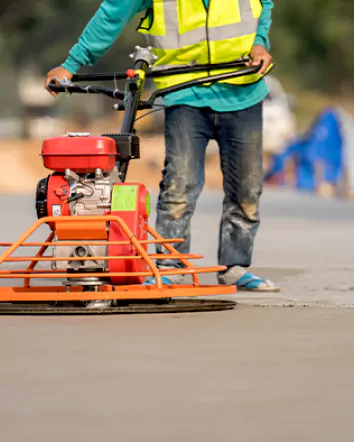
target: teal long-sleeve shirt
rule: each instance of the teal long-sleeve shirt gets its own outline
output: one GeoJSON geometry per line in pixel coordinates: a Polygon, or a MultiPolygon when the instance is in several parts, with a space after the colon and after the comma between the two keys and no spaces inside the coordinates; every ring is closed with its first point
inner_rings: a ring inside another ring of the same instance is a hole
{"type": "MultiPolygon", "coordinates": [[[[68,71],[75,73],[83,66],[92,65],[107,52],[117,39],[126,26],[136,14],[152,6],[152,0],[104,0],[95,14],[84,30],[75,46],[70,50],[68,58],[63,65],[68,71]]],[[[218,112],[243,110],[262,102],[269,92],[264,79],[262,80],[254,84],[240,86],[222,83],[216,83],[210,86],[196,86],[180,91],[169,94],[163,99],[166,106],[179,105],[186,105],[200,107],[209,107],[218,112]]],[[[258,27],[255,44],[261,45],[270,50],[269,33],[272,17],[273,0],[261,0],[263,8],[258,27]]],[[[210,0],[203,0],[207,7],[210,0]]]]}

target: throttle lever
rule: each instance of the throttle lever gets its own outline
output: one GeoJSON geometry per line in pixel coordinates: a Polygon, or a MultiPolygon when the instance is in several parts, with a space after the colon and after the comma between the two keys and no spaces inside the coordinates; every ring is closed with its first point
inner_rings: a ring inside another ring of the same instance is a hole
{"type": "MultiPolygon", "coordinates": [[[[148,110],[153,108],[153,103],[150,101],[141,101],[138,106],[137,110],[148,110]]],[[[113,106],[113,110],[118,111],[125,111],[125,109],[124,102],[122,101],[119,102],[114,104],[113,106]]]]}

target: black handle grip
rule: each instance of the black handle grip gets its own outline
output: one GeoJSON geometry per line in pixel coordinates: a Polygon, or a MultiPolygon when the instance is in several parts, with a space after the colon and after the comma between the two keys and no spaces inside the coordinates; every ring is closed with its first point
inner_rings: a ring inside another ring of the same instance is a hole
{"type": "Polygon", "coordinates": [[[124,99],[124,92],[118,89],[112,89],[99,86],[85,86],[73,84],[63,85],[59,85],[52,82],[48,86],[51,91],[58,93],[67,93],[72,94],[70,93],[91,94],[100,94],[116,99],[120,99],[120,100],[124,99]]]}
{"type": "MultiPolygon", "coordinates": [[[[155,91],[148,99],[149,105],[145,105],[150,107],[157,97],[162,97],[167,94],[173,92],[187,88],[191,86],[204,84],[209,82],[214,83],[222,80],[251,75],[257,73],[261,69],[262,64],[241,69],[239,68],[245,66],[246,61],[237,61],[232,63],[227,63],[216,65],[203,65],[203,70],[208,66],[210,71],[218,70],[222,67],[229,70],[237,66],[238,70],[233,71],[222,74],[213,75],[206,77],[200,78],[161,90],[155,91]]],[[[107,88],[100,86],[94,86],[90,85],[86,86],[70,83],[66,85],[59,85],[55,83],[49,83],[49,89],[57,93],[101,94],[117,100],[124,100],[125,96],[124,92],[118,89],[107,88]]],[[[201,65],[196,66],[171,68],[159,70],[154,72],[150,71],[150,77],[159,76],[157,77],[173,74],[201,71],[201,65]]],[[[95,82],[100,74],[89,74],[91,75],[75,76],[74,78],[82,80],[91,78],[95,82]]],[[[116,110],[122,110],[122,105],[121,108],[116,110]]]]}

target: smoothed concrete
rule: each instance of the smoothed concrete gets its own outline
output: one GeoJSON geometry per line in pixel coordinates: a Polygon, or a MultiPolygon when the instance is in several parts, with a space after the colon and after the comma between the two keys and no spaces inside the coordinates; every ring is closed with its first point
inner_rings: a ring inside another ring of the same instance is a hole
{"type": "MultiPolygon", "coordinates": [[[[179,442],[184,440],[198,442],[285,442],[348,442],[353,441],[352,414],[354,403],[353,358],[354,338],[354,309],[341,307],[353,307],[354,285],[354,256],[352,222],[354,214],[354,205],[340,201],[319,200],[314,197],[267,191],[262,201],[262,225],[256,242],[254,270],[274,279],[283,288],[280,294],[258,296],[240,293],[235,297],[240,303],[234,311],[199,314],[85,317],[0,317],[0,442],[96,442],[116,440],[127,442],[179,442]],[[285,305],[304,305],[318,308],[271,308],[285,305]]],[[[215,264],[219,215],[222,199],[220,194],[205,194],[200,200],[193,224],[193,252],[205,254],[204,264],[215,264]]],[[[0,241],[13,241],[35,219],[33,197],[0,197],[2,210],[0,241]]]]}
{"type": "Polygon", "coordinates": [[[207,314],[61,318],[1,318],[0,327],[0,394],[0,442],[94,442],[118,440],[129,442],[178,442],[183,441],[208,442],[221,441],[274,442],[353,441],[352,419],[354,385],[353,376],[354,311],[341,309],[273,309],[242,306],[233,311],[207,314]]]}

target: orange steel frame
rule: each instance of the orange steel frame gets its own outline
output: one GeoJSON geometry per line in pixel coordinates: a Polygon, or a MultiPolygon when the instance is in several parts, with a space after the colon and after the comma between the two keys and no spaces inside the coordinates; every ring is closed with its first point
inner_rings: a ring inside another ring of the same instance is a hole
{"type": "Polygon", "coordinates": [[[173,247],[171,243],[181,243],[184,239],[164,239],[155,230],[148,226],[148,231],[153,239],[139,241],[120,217],[109,215],[102,216],[73,216],[45,217],[38,220],[14,243],[0,243],[0,247],[7,248],[0,257],[0,279],[24,279],[24,286],[0,286],[0,302],[32,302],[79,301],[86,301],[98,299],[98,292],[85,291],[79,286],[31,286],[31,279],[67,279],[80,277],[77,273],[70,273],[60,270],[36,270],[36,266],[40,262],[66,261],[83,260],[78,257],[61,257],[56,258],[44,255],[49,247],[89,245],[102,245],[100,246],[131,244],[136,248],[139,256],[111,256],[85,257],[84,260],[95,260],[97,261],[142,259],[147,263],[148,270],[140,272],[128,273],[107,272],[85,273],[82,277],[95,277],[107,279],[111,277],[131,276],[156,277],[156,285],[120,285],[114,286],[108,283],[99,287],[99,299],[123,300],[156,299],[218,295],[228,295],[236,293],[236,287],[223,285],[200,285],[198,274],[219,272],[226,268],[222,266],[208,267],[194,267],[188,260],[193,259],[201,259],[202,255],[181,254],[173,247]],[[44,224],[51,223],[56,227],[59,223],[80,223],[84,229],[90,223],[99,223],[114,222],[118,224],[127,237],[127,241],[88,240],[84,241],[54,241],[55,234],[52,230],[45,242],[27,242],[28,238],[40,227],[44,224]],[[161,277],[170,275],[191,275],[193,280],[192,284],[180,285],[164,285],[161,277]],[[184,267],[171,270],[159,269],[153,259],[172,259],[179,260],[184,267]],[[169,253],[163,254],[150,254],[143,248],[142,244],[162,244],[169,253]],[[38,252],[33,256],[12,257],[13,253],[22,247],[39,247],[38,252]],[[3,263],[29,262],[27,269],[4,269],[3,263]]]}

